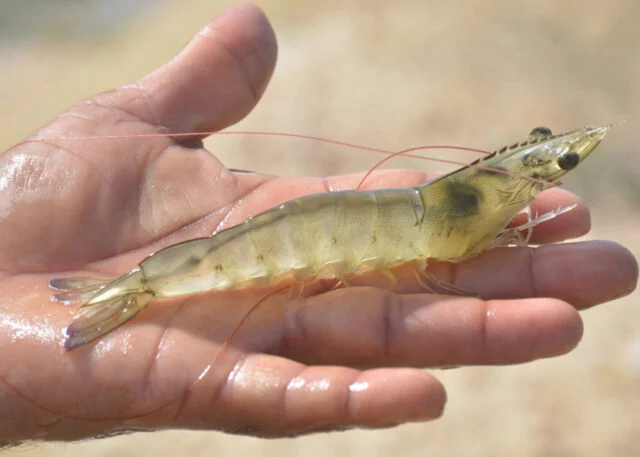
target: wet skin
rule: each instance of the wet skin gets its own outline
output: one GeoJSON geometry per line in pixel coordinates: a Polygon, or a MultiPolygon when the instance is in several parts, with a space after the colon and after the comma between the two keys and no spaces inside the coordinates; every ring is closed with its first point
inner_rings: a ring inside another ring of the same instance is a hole
{"type": "MultiPolygon", "coordinates": [[[[615,243],[598,241],[546,246],[588,232],[590,224],[588,208],[575,196],[558,188],[541,194],[533,208],[540,213],[578,202],[578,208],[536,228],[533,241],[545,245],[539,248],[496,249],[461,264],[434,264],[433,273],[463,289],[476,291],[488,300],[424,294],[414,281],[410,268],[399,271],[400,285],[396,292],[370,287],[341,288],[306,300],[273,300],[265,304],[201,381],[193,383],[211,361],[240,318],[265,291],[208,294],[152,304],[133,321],[96,343],[68,353],[61,350],[62,333],[75,311],[51,301],[47,281],[53,277],[92,275],[117,276],[136,265],[146,255],[176,241],[207,235],[287,200],[309,193],[356,187],[361,177],[293,178],[231,172],[211,154],[194,144],[159,137],[102,141],[25,143],[1,155],[0,224],[0,384],[3,402],[0,441],[7,444],[35,438],[71,440],[138,429],[178,427],[211,429],[256,435],[285,436],[346,427],[383,427],[440,417],[446,400],[444,387],[422,367],[518,363],[565,354],[577,345],[584,331],[578,311],[630,293],[637,283],[637,262],[627,250],[615,243]]],[[[40,137],[129,134],[215,130],[234,124],[251,110],[265,89],[276,60],[276,42],[268,22],[255,7],[242,3],[204,28],[173,61],[135,83],[99,95],[69,109],[36,134],[40,137]]],[[[420,172],[380,172],[367,181],[367,187],[410,186],[426,179],[420,172]]]]}

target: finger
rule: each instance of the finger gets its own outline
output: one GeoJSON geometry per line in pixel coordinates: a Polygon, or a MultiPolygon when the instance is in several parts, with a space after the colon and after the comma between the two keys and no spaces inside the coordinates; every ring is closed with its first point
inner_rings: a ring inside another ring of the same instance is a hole
{"type": "MultiPolygon", "coordinates": [[[[459,263],[429,261],[428,271],[438,280],[467,292],[469,296],[476,295],[485,299],[496,299],[542,297],[552,297],[568,302],[578,309],[583,309],[627,295],[635,289],[638,278],[638,264],[634,256],[625,248],[615,243],[606,241],[589,241],[548,245],[537,247],[515,247],[491,249],[477,256],[459,263]]],[[[425,285],[429,280],[424,277],[423,284],[416,280],[416,274],[422,277],[414,264],[408,264],[392,270],[397,281],[396,291],[406,293],[426,292],[425,285]]],[[[389,284],[389,280],[374,274],[369,277],[355,278],[352,285],[372,285],[389,284]]]]}
{"type": "Polygon", "coordinates": [[[242,119],[255,105],[263,93],[275,67],[277,48],[274,32],[264,14],[255,6],[248,3],[242,3],[228,9],[198,33],[190,43],[169,63],[139,82],[139,86],[152,97],[156,108],[152,120],[173,130],[183,132],[221,129],[242,119]]]}
{"type": "Polygon", "coordinates": [[[255,6],[248,3],[241,3],[228,9],[201,30],[181,52],[169,62],[157,70],[133,84],[100,95],[95,98],[95,103],[104,106],[112,106],[140,121],[176,132],[190,132],[221,129],[239,120],[248,114],[263,94],[274,68],[277,54],[277,47],[274,33],[264,14],[255,6]]]}
{"type": "Polygon", "coordinates": [[[580,341],[582,325],[576,309],[584,308],[628,294],[635,288],[638,272],[636,261],[626,249],[610,242],[588,242],[543,247],[536,249],[497,249],[468,262],[441,271],[443,278],[466,290],[479,293],[485,297],[556,297],[530,300],[484,301],[475,298],[442,296],[430,294],[407,295],[399,298],[394,294],[361,288],[338,290],[314,298],[285,321],[283,354],[305,363],[322,363],[358,365],[390,364],[424,366],[440,365],[514,363],[562,354],[570,350],[580,341]]]}
{"type": "Polygon", "coordinates": [[[406,422],[435,419],[441,415],[446,399],[444,390],[440,383],[427,373],[413,369],[383,369],[362,371],[341,367],[310,367],[274,356],[255,354],[247,357],[234,371],[222,389],[217,391],[204,383],[191,393],[189,403],[182,411],[180,418],[181,426],[211,427],[214,423],[216,428],[231,432],[261,436],[290,436],[317,431],[358,427],[378,428],[391,426],[406,422]],[[216,392],[212,402],[212,391],[216,392]]]}
{"type": "Polygon", "coordinates": [[[312,299],[289,319],[285,334],[285,356],[309,364],[340,364],[354,366],[408,366],[423,367],[465,364],[495,364],[518,363],[564,354],[576,346],[582,335],[582,323],[577,311],[566,303],[553,299],[534,299],[485,301],[474,298],[464,298],[427,294],[401,295],[364,288],[341,290],[312,299]]]}
{"type": "MultiPolygon", "coordinates": [[[[588,241],[583,242],[546,245],[535,248],[531,247],[518,248],[514,247],[493,249],[460,263],[430,261],[429,271],[438,279],[474,295],[487,299],[527,298],[532,297],[551,297],[566,301],[578,309],[583,309],[627,295],[635,289],[638,278],[638,265],[634,256],[625,248],[615,243],[606,241],[588,241]]],[[[397,291],[407,293],[425,292],[425,288],[416,281],[416,266],[406,265],[393,271],[399,281],[397,291]]],[[[374,277],[370,281],[359,283],[368,285],[379,278],[374,277]]]]}
{"type": "Polygon", "coordinates": [[[436,276],[465,290],[474,292],[485,298],[553,297],[567,302],[580,310],[627,295],[635,289],[638,278],[638,265],[634,256],[625,248],[615,243],[606,241],[589,241],[585,242],[550,245],[534,248],[501,248],[488,251],[484,254],[459,264],[439,263],[433,270],[436,276]]]}

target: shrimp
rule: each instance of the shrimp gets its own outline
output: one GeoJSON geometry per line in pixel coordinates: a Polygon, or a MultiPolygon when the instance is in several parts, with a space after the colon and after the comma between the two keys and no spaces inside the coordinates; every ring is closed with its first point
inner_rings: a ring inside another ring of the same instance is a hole
{"type": "Polygon", "coordinates": [[[212,290],[240,289],[298,283],[310,280],[331,279],[347,284],[350,277],[378,270],[395,282],[392,268],[415,261],[421,284],[433,290],[455,293],[466,293],[426,273],[427,264],[432,260],[458,262],[494,247],[529,242],[521,233],[570,209],[564,208],[533,218],[521,226],[508,228],[509,222],[528,207],[538,193],[547,188],[581,162],[597,147],[612,125],[598,127],[586,127],[555,136],[546,126],[533,129],[527,141],[506,146],[455,171],[417,186],[405,189],[353,190],[313,194],[287,202],[207,238],[194,239],[170,246],[148,256],[136,268],[113,280],[97,278],[58,278],[50,280],[50,287],[56,291],[53,298],[61,302],[84,301],[79,313],[65,330],[64,348],[70,350],[94,341],[130,320],[155,299],[197,294],[212,290]]]}

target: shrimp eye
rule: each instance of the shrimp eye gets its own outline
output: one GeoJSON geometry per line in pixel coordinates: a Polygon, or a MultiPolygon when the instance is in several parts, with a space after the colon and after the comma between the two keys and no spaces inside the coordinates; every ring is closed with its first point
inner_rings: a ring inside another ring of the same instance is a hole
{"type": "Polygon", "coordinates": [[[539,127],[535,127],[530,133],[529,136],[530,140],[543,140],[551,136],[552,136],[552,132],[550,128],[543,126],[537,126],[539,127]]]}
{"type": "Polygon", "coordinates": [[[561,155],[558,159],[558,166],[562,169],[566,171],[572,170],[574,168],[578,165],[580,161],[580,157],[577,153],[573,152],[568,152],[561,155]]]}

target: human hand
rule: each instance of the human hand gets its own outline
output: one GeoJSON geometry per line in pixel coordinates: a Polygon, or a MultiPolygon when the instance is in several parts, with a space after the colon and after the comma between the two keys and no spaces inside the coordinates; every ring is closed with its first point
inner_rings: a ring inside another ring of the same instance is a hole
{"type": "MultiPolygon", "coordinates": [[[[614,243],[594,242],[492,250],[465,263],[434,265],[436,276],[492,300],[421,294],[409,270],[399,271],[400,293],[365,287],[339,289],[289,305],[265,303],[201,380],[193,383],[216,355],[240,318],[262,295],[252,292],[212,293],[151,305],[132,321],[95,343],[67,353],[61,350],[62,331],[75,311],[51,301],[47,282],[54,276],[119,276],[150,253],[181,240],[208,235],[277,204],[305,194],[356,187],[361,177],[289,178],[230,172],[216,158],[193,142],[166,137],[115,139],[104,141],[55,141],[55,136],[120,135],[215,130],[231,125],[249,112],[262,94],[275,63],[276,47],[270,26],[256,8],[242,3],[208,26],[170,63],[132,85],[105,93],[72,107],[34,136],[50,139],[42,143],[24,143],[1,156],[0,221],[0,384],[4,419],[0,424],[0,442],[9,443],[27,439],[76,439],[131,430],[178,427],[211,429],[258,435],[283,436],[344,427],[381,427],[439,417],[445,404],[445,391],[435,378],[417,367],[517,363],[564,354],[581,339],[582,325],[577,311],[632,292],[637,279],[637,264],[629,252],[614,243]]],[[[535,204],[540,213],[578,202],[576,210],[535,228],[535,242],[543,244],[578,236],[589,230],[589,210],[572,194],[556,189],[543,193],[535,204]]],[[[369,187],[413,185],[426,179],[421,173],[380,172],[367,182],[369,187]]]]}

